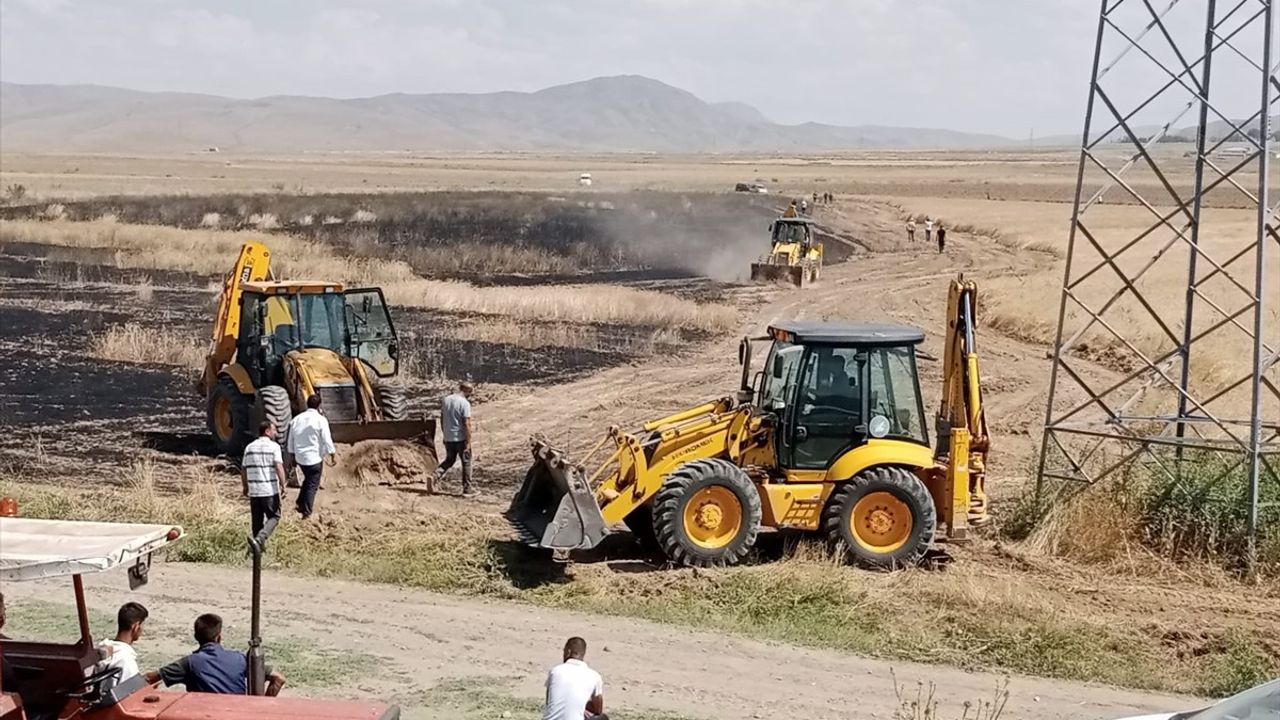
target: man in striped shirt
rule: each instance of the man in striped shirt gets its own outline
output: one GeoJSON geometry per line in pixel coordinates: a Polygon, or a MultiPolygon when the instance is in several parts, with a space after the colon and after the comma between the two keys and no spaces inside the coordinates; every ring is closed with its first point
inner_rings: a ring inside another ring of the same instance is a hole
{"type": "Polygon", "coordinates": [[[246,447],[241,464],[242,487],[243,493],[250,501],[252,529],[254,542],[261,550],[279,522],[285,475],[281,448],[276,440],[277,431],[272,423],[263,421],[259,427],[259,437],[246,447]]]}

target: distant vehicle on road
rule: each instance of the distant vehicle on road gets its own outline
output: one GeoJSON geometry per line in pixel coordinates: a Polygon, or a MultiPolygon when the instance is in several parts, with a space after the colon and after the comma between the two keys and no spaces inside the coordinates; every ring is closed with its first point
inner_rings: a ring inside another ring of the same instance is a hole
{"type": "Polygon", "coordinates": [[[743,192],[759,194],[768,194],[768,190],[766,186],[760,183],[737,183],[735,186],[735,192],[743,192]]]}
{"type": "Polygon", "coordinates": [[[579,177],[578,182],[580,186],[592,186],[592,177],[590,173],[582,173],[579,177]]]}
{"type": "Polygon", "coordinates": [[[1172,713],[1164,713],[1124,718],[1120,720],[1247,720],[1255,718],[1260,720],[1280,717],[1280,677],[1233,696],[1204,709],[1172,713]]]}
{"type": "Polygon", "coordinates": [[[1220,149],[1217,154],[1219,157],[1226,158],[1245,158],[1250,152],[1245,146],[1233,146],[1220,149]]]}

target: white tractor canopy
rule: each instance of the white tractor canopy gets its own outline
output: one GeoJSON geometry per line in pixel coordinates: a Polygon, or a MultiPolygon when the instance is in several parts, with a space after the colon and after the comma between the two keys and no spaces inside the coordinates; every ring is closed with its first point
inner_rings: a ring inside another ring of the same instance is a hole
{"type": "Polygon", "coordinates": [[[102,572],[121,566],[130,566],[181,538],[184,533],[181,527],[166,525],[68,521],[0,517],[0,582],[26,581],[63,576],[102,572]]]}

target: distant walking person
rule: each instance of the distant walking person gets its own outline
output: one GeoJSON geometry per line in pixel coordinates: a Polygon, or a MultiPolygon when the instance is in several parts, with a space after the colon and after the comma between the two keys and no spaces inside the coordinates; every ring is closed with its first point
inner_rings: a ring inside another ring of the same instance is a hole
{"type": "Polygon", "coordinates": [[[940,254],[944,252],[945,248],[945,241],[946,231],[944,227],[939,224],[936,234],[937,239],[938,251],[940,254]]]}
{"type": "Polygon", "coordinates": [[[336,452],[327,418],[320,412],[321,398],[317,393],[307,398],[307,409],[291,421],[288,434],[287,449],[294,461],[301,469],[304,479],[295,507],[304,520],[314,513],[314,501],[322,480],[323,462],[327,456],[330,466],[336,465],[336,452]]]}
{"type": "Polygon", "coordinates": [[[915,238],[916,226],[914,219],[909,219],[906,224],[906,230],[909,242],[914,242],[915,238]]]}
{"type": "Polygon", "coordinates": [[[925,226],[925,243],[931,242],[934,228],[934,222],[930,217],[926,217],[925,226]]]}
{"type": "Polygon", "coordinates": [[[567,641],[563,651],[563,662],[550,670],[546,682],[546,698],[542,720],[609,720],[604,713],[603,684],[601,675],[585,663],[586,641],[579,637],[572,637],[567,641]]]}
{"type": "Polygon", "coordinates": [[[278,431],[270,421],[259,424],[259,437],[246,447],[241,464],[242,490],[244,496],[248,498],[250,503],[252,531],[255,545],[261,550],[278,524],[281,514],[281,501],[284,493],[285,475],[282,452],[276,439],[278,431]]]}
{"type": "Polygon", "coordinates": [[[467,382],[461,382],[458,387],[458,391],[445,397],[441,404],[441,424],[446,457],[436,470],[435,479],[440,480],[456,461],[461,460],[462,484],[462,493],[465,498],[473,496],[471,479],[472,467],[472,413],[469,398],[473,391],[472,385],[467,382]]]}

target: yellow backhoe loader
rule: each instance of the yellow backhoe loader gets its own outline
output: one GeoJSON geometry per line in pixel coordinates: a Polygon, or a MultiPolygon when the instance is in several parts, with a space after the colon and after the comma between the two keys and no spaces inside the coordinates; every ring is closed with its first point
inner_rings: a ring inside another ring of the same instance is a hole
{"type": "Polygon", "coordinates": [[[643,424],[635,433],[613,427],[580,463],[538,438],[531,440],[534,462],[507,513],[524,543],[563,552],[594,547],[618,524],[625,524],[643,541],[655,543],[671,562],[694,566],[731,565],[749,556],[761,528],[788,528],[822,533],[854,563],[879,569],[910,565],[923,558],[937,538],[961,539],[987,520],[985,473],[988,440],[975,345],[976,284],[958,278],[950,286],[942,400],[937,418],[937,448],[930,448],[919,385],[916,348],[925,335],[915,328],[886,324],[794,322],[775,323],[762,338],[744,338],[740,346],[741,386],[737,394],[643,424]],[[752,373],[751,349],[756,341],[772,342],[762,372],[752,373]],[[587,466],[601,451],[608,456],[596,466],[587,466]]]}
{"type": "Polygon", "coordinates": [[[823,245],[813,237],[813,220],[807,218],[782,216],[770,225],[771,243],[770,252],[751,265],[751,280],[756,281],[786,281],[799,287],[817,280],[820,276],[823,260],[823,245]]]}
{"type": "Polygon", "coordinates": [[[336,444],[373,439],[414,439],[433,444],[435,425],[433,418],[409,418],[404,390],[388,381],[398,373],[397,335],[380,288],[346,289],[340,282],[271,280],[269,250],[260,243],[245,243],[223,285],[210,348],[197,389],[207,400],[207,425],[220,451],[234,457],[256,433],[256,423],[268,419],[283,429],[296,411],[302,411],[309,395],[319,394],[336,444]]]}

